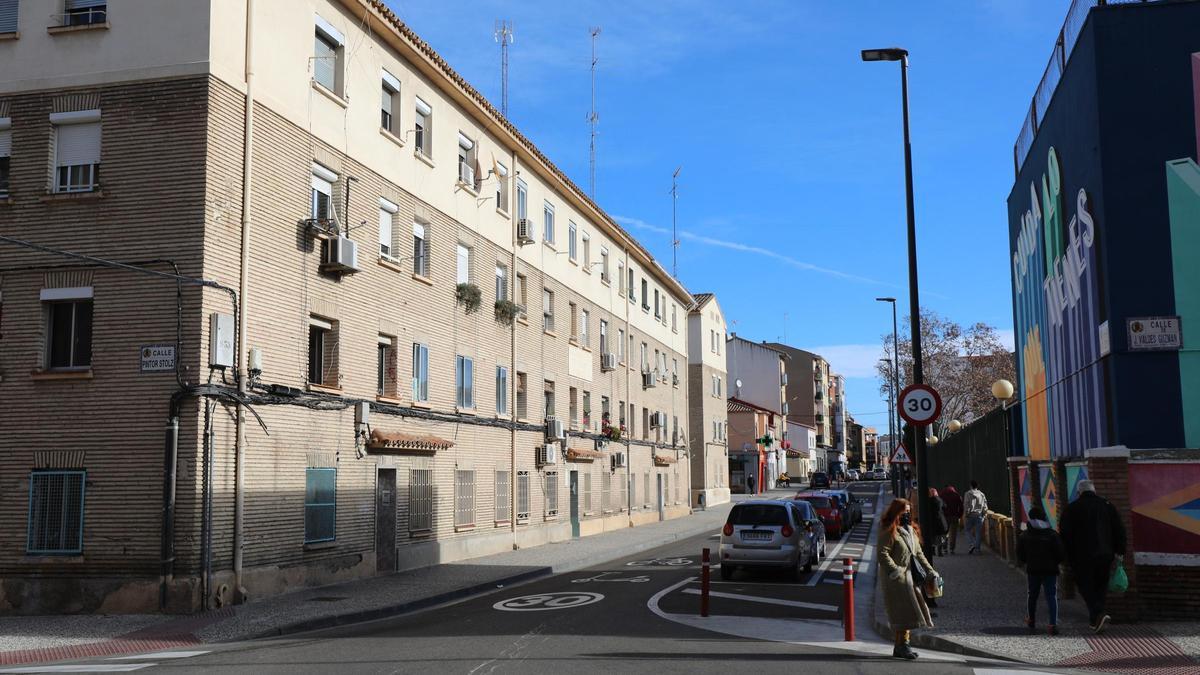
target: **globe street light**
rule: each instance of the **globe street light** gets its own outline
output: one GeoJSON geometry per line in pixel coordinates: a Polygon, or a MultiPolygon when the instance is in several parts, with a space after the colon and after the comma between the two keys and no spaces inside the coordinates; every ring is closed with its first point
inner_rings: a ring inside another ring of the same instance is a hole
{"type": "Polygon", "coordinates": [[[1012,397],[1014,393],[1014,387],[1012,383],[1005,379],[997,379],[991,386],[991,393],[996,399],[1002,402],[1006,401],[1012,397]]]}
{"type": "MultiPolygon", "coordinates": [[[[919,301],[912,160],[910,133],[907,72],[908,66],[908,53],[905,49],[895,47],[891,48],[861,50],[862,61],[901,61],[903,135],[905,167],[909,285],[913,363],[913,384],[923,384],[920,309],[919,301]]],[[[932,530],[932,507],[928,495],[928,473],[925,452],[925,440],[923,434],[913,433],[917,467],[919,508],[918,513],[923,534],[923,547],[927,553],[932,552],[932,542],[929,537],[932,530]]]]}
{"type": "Polygon", "coordinates": [[[961,421],[954,419],[949,423],[948,428],[951,433],[955,433],[959,431],[962,427],[961,421]]]}

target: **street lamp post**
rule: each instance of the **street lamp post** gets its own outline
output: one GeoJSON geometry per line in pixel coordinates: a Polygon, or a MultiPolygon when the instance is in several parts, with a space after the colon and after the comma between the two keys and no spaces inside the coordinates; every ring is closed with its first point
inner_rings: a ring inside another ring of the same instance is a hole
{"type": "MultiPolygon", "coordinates": [[[[861,54],[863,61],[901,61],[903,133],[905,168],[909,285],[913,362],[913,384],[923,384],[920,311],[918,283],[916,240],[908,93],[908,52],[900,48],[862,50],[861,54]]],[[[923,548],[931,551],[932,508],[928,494],[928,472],[924,434],[914,433],[914,451],[916,455],[918,486],[919,518],[923,535],[923,548]]]]}

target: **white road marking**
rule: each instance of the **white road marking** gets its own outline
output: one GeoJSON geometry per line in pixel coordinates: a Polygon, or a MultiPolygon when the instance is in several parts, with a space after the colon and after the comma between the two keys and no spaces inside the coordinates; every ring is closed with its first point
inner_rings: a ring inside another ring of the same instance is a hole
{"type": "Polygon", "coordinates": [[[592,604],[603,600],[605,596],[599,593],[581,592],[553,592],[515,597],[500,601],[494,604],[492,608],[503,611],[545,611],[572,608],[592,604]]]}
{"type": "Polygon", "coordinates": [[[111,657],[107,660],[130,660],[153,659],[176,659],[189,658],[210,653],[211,649],[202,651],[168,651],[151,653],[128,656],[111,657]]]}
{"type": "Polygon", "coordinates": [[[142,670],[158,663],[114,663],[90,665],[85,663],[67,665],[31,665],[25,668],[0,668],[0,673],[129,673],[134,670],[142,670]]]}
{"type": "MultiPolygon", "coordinates": [[[[837,613],[838,607],[831,605],[760,597],[714,591],[710,591],[709,596],[752,602],[808,609],[837,613]]],[[[701,595],[701,589],[688,588],[681,591],[686,594],[701,595]]]]}

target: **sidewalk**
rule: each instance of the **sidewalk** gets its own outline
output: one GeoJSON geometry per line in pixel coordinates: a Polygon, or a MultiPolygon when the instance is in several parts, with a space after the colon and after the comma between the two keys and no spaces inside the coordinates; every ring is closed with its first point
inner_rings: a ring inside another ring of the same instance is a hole
{"type": "MultiPolygon", "coordinates": [[[[731,502],[680,518],[567,541],[345,583],[309,589],[192,616],[130,615],[13,616],[0,618],[0,666],[122,654],[275,636],[387,617],[453,601],[512,584],[593,566],[678,540],[718,530],[728,514],[731,502]]],[[[783,497],[792,490],[780,490],[757,496],[763,498],[783,497]]],[[[750,496],[734,495],[733,504],[750,496]]]]}
{"type": "MultiPolygon", "coordinates": [[[[989,551],[967,556],[965,539],[960,537],[958,554],[933,558],[931,562],[946,581],[945,596],[938,600],[933,630],[913,631],[913,645],[976,656],[1001,658],[1046,666],[1057,666],[1116,673],[1138,673],[1146,675],[1182,675],[1200,673],[1200,623],[1182,624],[1147,623],[1111,626],[1103,635],[1095,636],[1087,626],[1087,612],[1080,598],[1064,599],[1060,587],[1059,636],[1051,637],[1046,632],[1045,598],[1039,602],[1038,634],[1030,636],[1025,625],[1027,588],[1024,573],[989,551]]],[[[891,638],[879,585],[875,589],[875,629],[883,636],[891,638]]]]}

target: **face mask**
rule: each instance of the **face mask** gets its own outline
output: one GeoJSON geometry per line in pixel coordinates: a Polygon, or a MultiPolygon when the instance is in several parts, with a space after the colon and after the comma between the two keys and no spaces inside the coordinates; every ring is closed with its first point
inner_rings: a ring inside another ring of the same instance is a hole
{"type": "Polygon", "coordinates": [[[905,513],[901,515],[899,520],[900,524],[907,527],[911,524],[911,513],[905,513]]]}

